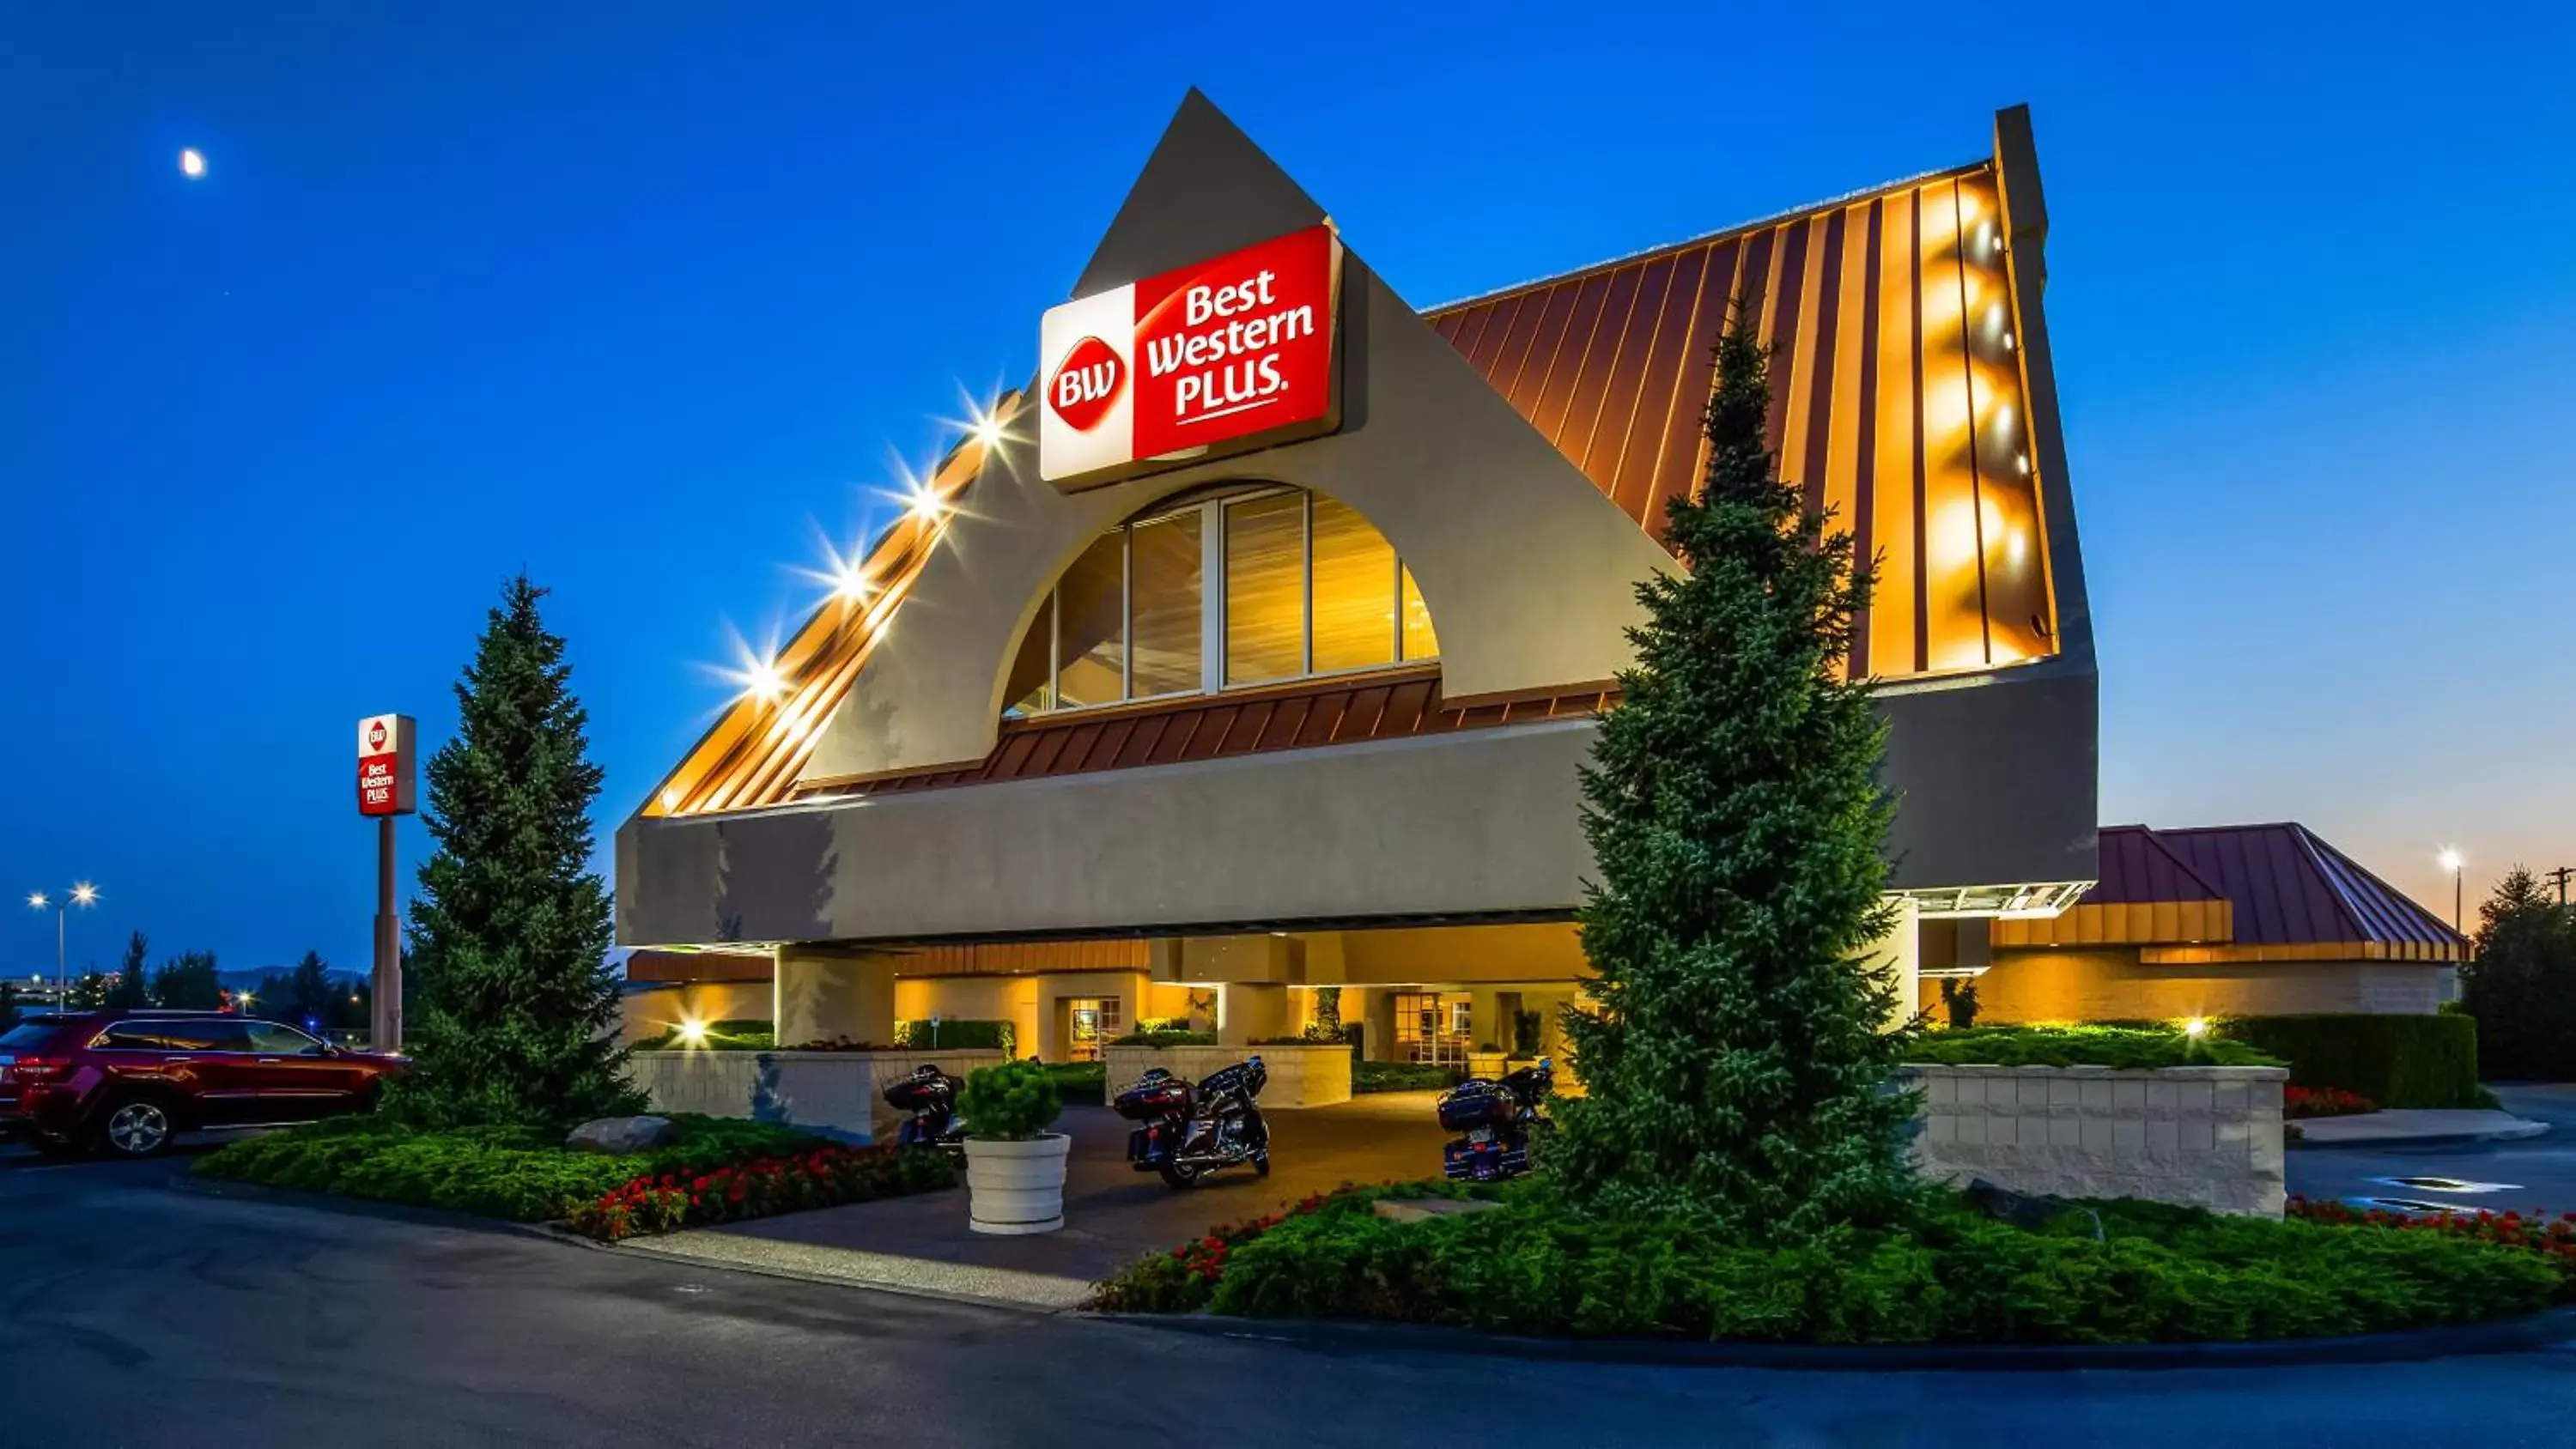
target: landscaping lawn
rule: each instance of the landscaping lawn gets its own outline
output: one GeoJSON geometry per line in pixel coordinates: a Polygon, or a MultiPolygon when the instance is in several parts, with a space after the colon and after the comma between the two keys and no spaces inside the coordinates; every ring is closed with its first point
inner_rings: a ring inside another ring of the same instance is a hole
{"type": "Polygon", "coordinates": [[[803,1164],[811,1184],[790,1195],[758,1194],[768,1212],[951,1186],[955,1175],[943,1153],[843,1147],[784,1126],[680,1114],[669,1142],[641,1152],[610,1156],[566,1149],[560,1132],[524,1127],[489,1127],[426,1131],[376,1116],[337,1119],[235,1142],[197,1160],[191,1171],[208,1177],[458,1211],[525,1223],[564,1219],[642,1183],[691,1182],[720,1172],[745,1179],[746,1196],[650,1223],[660,1227],[755,1214],[743,1209],[770,1175],[753,1170],[786,1161],[803,1164]],[[821,1178],[809,1169],[819,1162],[830,1168],[821,1178]]]}
{"type": "Polygon", "coordinates": [[[2537,1224],[2531,1241],[2371,1224],[2233,1217],[2128,1200],[2073,1204],[2036,1231],[1988,1218],[1948,1191],[1925,1192],[1907,1226],[1778,1251],[1720,1242],[1693,1223],[1588,1218],[1565,1206],[1542,1180],[1502,1189],[1497,1208],[1400,1223],[1373,1214],[1379,1196],[1465,1195],[1444,1183],[1352,1190],[1308,1201],[1281,1217],[1224,1227],[1170,1252],[1145,1258],[1098,1286],[1097,1309],[1160,1314],[1201,1310],[1252,1317],[1388,1320],[1518,1334],[1828,1343],[2125,1343],[2293,1338],[2407,1329],[2532,1312],[2576,1297],[2576,1258],[2549,1245],[2537,1224]]]}

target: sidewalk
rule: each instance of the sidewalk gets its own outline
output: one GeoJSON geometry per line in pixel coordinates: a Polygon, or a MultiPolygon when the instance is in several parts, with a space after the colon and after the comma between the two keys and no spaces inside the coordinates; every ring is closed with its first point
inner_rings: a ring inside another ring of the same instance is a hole
{"type": "Polygon", "coordinates": [[[1141,1256],[1171,1249],[1216,1225],[1256,1217],[1344,1184],[1436,1176],[1445,1134],[1427,1092],[1367,1095],[1336,1107],[1272,1111],[1273,1173],[1265,1180],[1242,1168],[1218,1173],[1193,1189],[1175,1192],[1151,1174],[1135,1173],[1124,1160],[1128,1124],[1101,1106],[1068,1108],[1058,1126],[1074,1139],[1068,1163],[1064,1230],[1037,1236],[989,1236],[971,1232],[964,1188],[631,1240],[618,1250],[818,1281],[846,1283],[1053,1311],[1075,1306],[1088,1297],[1092,1284],[1141,1256]]]}
{"type": "Polygon", "coordinates": [[[2423,1145],[2441,1142],[2509,1141],[2539,1136],[2549,1130],[2549,1124],[2526,1119],[2504,1111],[2484,1109],[2394,1109],[2348,1116],[2301,1119],[2294,1124],[2302,1130],[2302,1146],[2313,1147],[2423,1145]]]}

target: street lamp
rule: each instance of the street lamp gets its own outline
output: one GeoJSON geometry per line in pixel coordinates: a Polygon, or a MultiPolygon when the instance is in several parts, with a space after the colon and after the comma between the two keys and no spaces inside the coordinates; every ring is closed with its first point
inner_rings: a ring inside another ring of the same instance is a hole
{"type": "Polygon", "coordinates": [[[68,910],[75,904],[85,909],[93,905],[98,897],[97,889],[90,882],[76,882],[63,898],[57,899],[42,891],[29,893],[28,900],[29,907],[40,910],[50,907],[57,911],[57,1006],[68,1006],[68,989],[66,943],[68,910]]]}
{"type": "Polygon", "coordinates": [[[2453,874],[2455,887],[2454,926],[2455,934],[2462,934],[2464,890],[2464,859],[2456,846],[2445,848],[2437,858],[2442,869],[2453,874]]]}

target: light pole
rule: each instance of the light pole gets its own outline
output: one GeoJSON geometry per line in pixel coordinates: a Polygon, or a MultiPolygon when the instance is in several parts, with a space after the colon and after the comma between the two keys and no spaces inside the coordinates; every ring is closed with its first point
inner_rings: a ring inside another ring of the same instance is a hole
{"type": "Polygon", "coordinates": [[[2438,862],[2443,869],[2453,874],[2455,887],[2454,920],[2454,932],[2463,936],[2464,860],[2456,846],[2443,849],[2438,858],[2438,862]]]}
{"type": "Polygon", "coordinates": [[[40,910],[50,907],[57,911],[57,1006],[68,1006],[67,954],[66,949],[68,911],[73,904],[86,908],[94,904],[99,894],[90,882],[76,882],[63,898],[57,899],[42,891],[31,893],[28,898],[29,907],[40,910]]]}

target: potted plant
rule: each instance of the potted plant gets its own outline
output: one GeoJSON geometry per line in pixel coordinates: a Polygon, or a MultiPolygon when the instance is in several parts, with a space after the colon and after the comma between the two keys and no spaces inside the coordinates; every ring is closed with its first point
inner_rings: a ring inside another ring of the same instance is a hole
{"type": "Polygon", "coordinates": [[[1061,1113],[1061,1097],[1053,1077],[1039,1061],[1009,1061],[970,1072],[957,1104],[969,1127],[965,1145],[972,1231],[994,1234],[1028,1234],[1060,1230],[1069,1137],[1047,1131],[1061,1113]]]}

